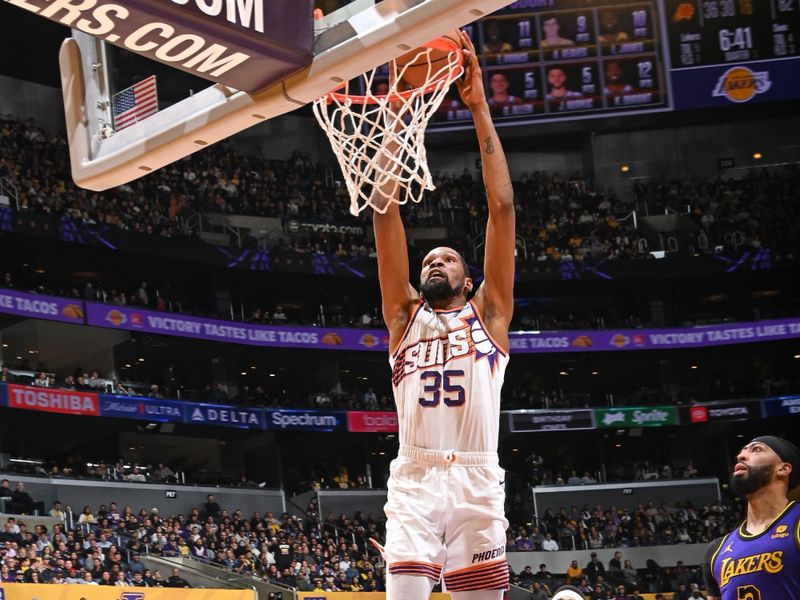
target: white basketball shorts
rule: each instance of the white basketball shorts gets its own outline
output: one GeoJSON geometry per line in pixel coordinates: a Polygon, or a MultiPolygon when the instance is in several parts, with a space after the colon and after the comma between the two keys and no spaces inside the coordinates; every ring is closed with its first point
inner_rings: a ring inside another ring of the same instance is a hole
{"type": "Polygon", "coordinates": [[[505,490],[504,486],[505,472],[499,466],[496,453],[481,453],[431,450],[402,445],[398,457],[391,463],[385,512],[387,517],[386,545],[383,550],[390,574],[422,575],[438,582],[444,573],[446,591],[490,590],[507,589],[509,579],[505,551],[507,521],[504,515],[505,490]]]}

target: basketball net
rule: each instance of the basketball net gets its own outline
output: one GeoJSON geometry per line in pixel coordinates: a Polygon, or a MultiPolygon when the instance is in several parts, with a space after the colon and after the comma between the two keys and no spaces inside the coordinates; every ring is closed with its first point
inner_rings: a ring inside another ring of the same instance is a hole
{"type": "MultiPolygon", "coordinates": [[[[345,84],[343,92],[334,91],[316,100],[313,106],[314,115],[327,134],[342,171],[351,202],[350,211],[355,216],[369,206],[384,214],[392,201],[403,205],[410,200],[419,203],[427,190],[435,189],[427,162],[424,141],[427,124],[438,109],[450,86],[463,73],[462,52],[453,44],[445,59],[431,61],[431,47],[420,48],[414,59],[402,66],[391,60],[389,70],[397,75],[390,78],[386,94],[373,93],[377,68],[367,72],[359,78],[365,91],[364,96],[348,94],[353,81],[345,84]],[[417,71],[424,68],[427,61],[427,70],[424,86],[404,91],[403,76],[412,64],[417,71]]],[[[439,49],[445,37],[435,41],[439,49]]]]}

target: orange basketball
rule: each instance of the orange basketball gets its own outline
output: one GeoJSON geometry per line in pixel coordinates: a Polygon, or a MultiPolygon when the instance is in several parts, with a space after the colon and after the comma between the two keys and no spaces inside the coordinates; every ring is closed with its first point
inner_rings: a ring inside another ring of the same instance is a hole
{"type": "Polygon", "coordinates": [[[428,78],[434,75],[447,65],[448,57],[454,46],[460,49],[462,45],[458,29],[454,30],[434,40],[423,47],[406,53],[394,60],[398,71],[405,84],[412,88],[422,87],[429,82],[428,78]],[[429,54],[425,49],[430,49],[429,54]]]}

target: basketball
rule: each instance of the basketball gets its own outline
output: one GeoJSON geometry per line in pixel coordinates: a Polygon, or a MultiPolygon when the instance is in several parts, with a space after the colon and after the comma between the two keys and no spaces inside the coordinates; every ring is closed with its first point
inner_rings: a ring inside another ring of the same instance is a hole
{"type": "Polygon", "coordinates": [[[458,30],[454,30],[419,48],[408,52],[395,59],[397,71],[402,77],[403,82],[411,88],[417,88],[422,87],[427,83],[429,78],[447,65],[448,57],[454,44],[457,48],[463,48],[458,30]],[[426,52],[429,47],[430,53],[426,52]]]}

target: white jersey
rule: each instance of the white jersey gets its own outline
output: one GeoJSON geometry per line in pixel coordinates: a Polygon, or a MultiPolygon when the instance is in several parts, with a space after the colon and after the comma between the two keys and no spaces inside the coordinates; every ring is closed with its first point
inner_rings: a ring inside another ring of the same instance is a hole
{"type": "Polygon", "coordinates": [[[400,444],[422,448],[468,452],[496,452],[498,445],[501,392],[508,356],[490,337],[473,303],[469,302],[461,308],[450,311],[437,311],[422,302],[415,310],[397,350],[390,358],[393,386],[398,415],[400,444]]]}

